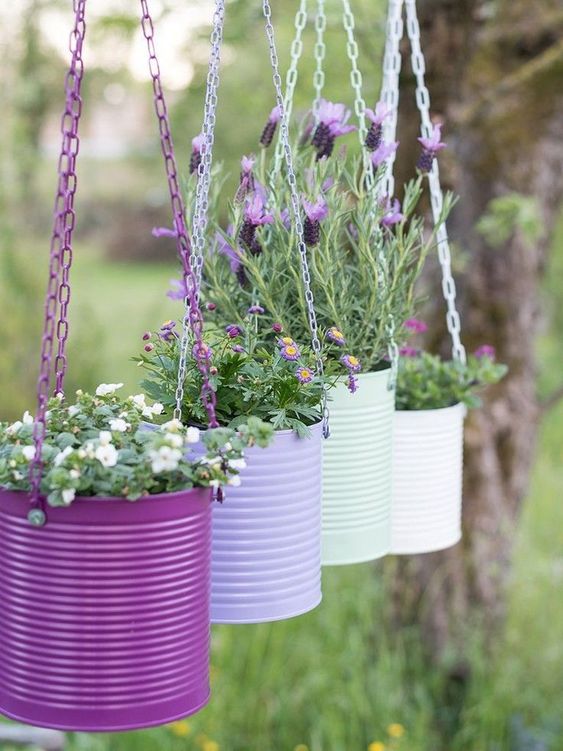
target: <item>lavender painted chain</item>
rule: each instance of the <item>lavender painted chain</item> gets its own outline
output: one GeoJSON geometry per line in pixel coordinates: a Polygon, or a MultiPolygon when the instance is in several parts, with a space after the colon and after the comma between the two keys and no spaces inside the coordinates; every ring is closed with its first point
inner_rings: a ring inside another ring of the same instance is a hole
{"type": "MultiPolygon", "coordinates": [[[[203,382],[201,392],[201,399],[206,409],[210,428],[218,426],[215,413],[216,397],[209,381],[209,353],[203,342],[203,321],[198,302],[198,287],[196,274],[191,261],[191,246],[188,236],[185,220],[185,205],[181,194],[168,115],[160,77],[160,69],[156,54],[154,39],[154,27],[149,11],[147,0],[140,0],[142,12],[142,28],[147,44],[149,55],[149,67],[153,86],[155,111],[158,119],[161,144],[164,157],[177,240],[177,249],[182,264],[185,287],[187,293],[185,302],[187,311],[184,325],[189,325],[195,342],[194,354],[203,382]]],[[[186,373],[180,370],[178,381],[178,392],[182,392],[186,373]]],[[[180,418],[177,410],[174,417],[180,418]]],[[[185,364],[185,351],[182,358],[185,364]]],[[[183,346],[188,346],[186,341],[183,346]]]]}
{"type": "Polygon", "coordinates": [[[70,300],[69,274],[72,262],[72,236],[75,224],[74,200],[77,184],[75,166],[79,148],[78,127],[82,107],[81,88],[83,73],[82,49],[86,30],[85,18],[85,0],[74,0],[75,23],[70,35],[69,44],[71,55],[71,64],[65,80],[65,108],[61,122],[62,142],[61,153],[58,164],[58,183],[54,211],[53,229],[50,248],[49,274],[45,303],[44,325],[41,348],[40,371],[37,387],[37,413],[33,429],[35,456],[30,466],[31,506],[28,519],[34,526],[42,526],[45,522],[44,502],[40,497],[40,487],[43,465],[41,457],[46,427],[45,422],[46,407],[49,396],[54,339],[56,334],[58,342],[58,349],[55,361],[56,384],[55,393],[62,392],[67,363],[65,350],[68,337],[68,307],[70,300]],[[55,325],[58,307],[58,319],[55,325]]]}

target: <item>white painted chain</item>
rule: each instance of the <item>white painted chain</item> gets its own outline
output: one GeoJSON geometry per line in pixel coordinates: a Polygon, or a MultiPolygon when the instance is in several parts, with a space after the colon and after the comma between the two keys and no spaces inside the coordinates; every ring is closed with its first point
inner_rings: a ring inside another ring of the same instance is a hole
{"type": "Polygon", "coordinates": [[[347,36],[347,43],[346,48],[348,57],[351,63],[350,81],[355,95],[354,110],[359,122],[359,132],[360,145],[363,151],[367,134],[366,118],[365,113],[366,105],[363,95],[363,80],[361,72],[358,65],[359,49],[354,33],[355,27],[355,20],[348,0],[342,0],[343,8],[343,23],[347,36]]]}
{"type": "MultiPolygon", "coordinates": [[[[269,45],[270,58],[277,103],[281,113],[280,130],[280,138],[283,148],[287,173],[287,181],[290,187],[291,205],[301,264],[301,271],[311,336],[312,347],[315,357],[318,377],[323,378],[324,372],[321,343],[320,342],[307,255],[307,248],[305,244],[300,202],[289,137],[289,126],[282,88],[282,81],[279,69],[279,60],[275,40],[275,35],[271,15],[271,9],[269,0],[263,0],[263,10],[267,40],[269,45]]],[[[323,429],[326,438],[329,434],[329,415],[326,389],[325,385],[322,401],[323,429]]]]}
{"type": "MultiPolygon", "coordinates": [[[[438,256],[442,271],[442,289],[447,308],[446,321],[452,342],[452,359],[466,363],[466,352],[460,338],[461,324],[459,313],[456,306],[456,288],[451,269],[451,256],[447,229],[443,221],[437,228],[437,242],[438,256]]],[[[421,136],[431,137],[433,126],[430,117],[430,95],[425,83],[425,63],[420,41],[420,31],[416,7],[416,0],[404,0],[406,9],[407,31],[411,46],[411,61],[416,80],[416,102],[421,115],[421,136]]],[[[435,158],[428,176],[432,212],[435,225],[440,221],[443,205],[443,196],[440,184],[439,168],[435,158]]]]}
{"type": "MultiPolygon", "coordinates": [[[[293,108],[293,102],[295,89],[298,78],[298,68],[303,49],[302,35],[307,23],[307,0],[300,0],[300,5],[295,17],[295,34],[290,51],[290,65],[287,72],[286,79],[286,90],[284,102],[288,120],[290,120],[293,108]]],[[[273,170],[274,175],[279,171],[284,157],[283,145],[280,137],[277,138],[273,170]]]]}
{"type": "MultiPolygon", "coordinates": [[[[389,0],[388,13],[386,27],[386,39],[383,63],[383,74],[380,100],[389,107],[390,113],[383,122],[383,141],[387,143],[395,142],[396,138],[399,100],[399,76],[401,68],[400,42],[404,31],[402,13],[404,0],[389,0]]],[[[385,162],[385,174],[379,189],[380,196],[386,196],[393,197],[395,188],[393,172],[396,154],[392,153],[385,162]]]]}
{"type": "Polygon", "coordinates": [[[325,0],[317,0],[317,13],[315,19],[316,41],[314,49],[314,55],[316,63],[316,67],[313,78],[313,83],[315,91],[315,97],[313,105],[313,113],[316,125],[318,122],[318,112],[325,82],[324,62],[326,55],[326,46],[324,40],[324,36],[327,24],[325,9],[325,0]]]}
{"type": "MultiPolygon", "coordinates": [[[[196,287],[196,299],[199,299],[204,257],[206,228],[208,223],[209,193],[210,179],[212,164],[217,102],[217,91],[219,83],[219,70],[225,11],[225,0],[216,0],[211,39],[211,50],[208,71],[204,110],[202,157],[198,169],[198,173],[192,232],[192,243],[190,259],[193,264],[196,287]]],[[[174,417],[181,420],[190,333],[190,308],[189,297],[186,297],[180,344],[180,353],[177,385],[175,394],[176,402],[174,417]]]]}

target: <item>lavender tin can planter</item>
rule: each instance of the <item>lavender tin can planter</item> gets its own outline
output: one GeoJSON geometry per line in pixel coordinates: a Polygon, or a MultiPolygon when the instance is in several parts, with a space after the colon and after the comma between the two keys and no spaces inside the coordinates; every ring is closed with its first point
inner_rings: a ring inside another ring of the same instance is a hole
{"type": "Polygon", "coordinates": [[[214,504],[212,525],[211,618],[213,623],[241,624],[280,620],[300,615],[315,608],[321,602],[321,567],[320,562],[322,425],[312,426],[310,438],[299,439],[293,431],[277,431],[271,445],[265,449],[254,447],[245,451],[247,466],[240,474],[242,482],[240,487],[228,487],[224,504],[214,504]]]}
{"type": "Polygon", "coordinates": [[[391,552],[397,554],[416,554],[445,549],[457,543],[461,537],[463,428],[465,410],[464,405],[459,404],[441,409],[396,412],[393,457],[393,491],[391,552]]]}
{"type": "Polygon", "coordinates": [[[389,386],[390,370],[384,370],[358,375],[359,390],[352,395],[343,383],[331,391],[330,416],[331,437],[325,442],[323,464],[323,502],[322,557],[323,565],[344,565],[374,560],[388,553],[390,548],[392,434],[393,427],[394,391],[389,386]]]}
{"type": "Polygon", "coordinates": [[[200,489],[148,497],[132,503],[122,499],[79,498],[68,508],[49,508],[47,526],[37,529],[27,522],[28,499],[25,494],[0,490],[0,714],[33,725],[76,731],[118,731],[159,725],[193,713],[205,705],[209,697],[209,586],[211,531],[211,499],[209,490],[200,489]]]}

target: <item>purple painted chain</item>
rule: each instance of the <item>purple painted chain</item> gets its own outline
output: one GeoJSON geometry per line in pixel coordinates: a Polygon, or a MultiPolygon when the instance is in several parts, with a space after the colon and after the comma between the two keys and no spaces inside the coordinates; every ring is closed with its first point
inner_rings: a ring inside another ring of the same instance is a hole
{"type": "Polygon", "coordinates": [[[72,261],[72,235],[75,224],[74,199],[77,181],[75,167],[79,148],[78,125],[82,107],[81,88],[83,73],[82,49],[86,30],[84,17],[86,0],[74,0],[75,25],[70,35],[69,46],[71,53],[71,64],[65,80],[66,103],[61,122],[62,142],[61,153],[58,164],[58,185],[55,201],[53,227],[50,249],[49,276],[45,301],[45,316],[41,349],[40,372],[37,387],[37,411],[33,434],[36,452],[30,467],[31,503],[30,521],[39,525],[44,522],[43,504],[39,496],[42,468],[41,456],[45,430],[45,412],[49,395],[54,339],[56,334],[58,342],[58,350],[55,362],[56,383],[55,393],[62,392],[67,361],[65,352],[68,330],[67,314],[70,297],[69,274],[72,261]],[[55,326],[57,307],[59,315],[55,326]]]}
{"type": "Polygon", "coordinates": [[[164,157],[176,233],[178,254],[182,263],[185,286],[189,305],[189,313],[187,319],[195,340],[194,354],[203,382],[201,393],[201,399],[207,411],[210,428],[218,426],[215,413],[216,397],[209,381],[209,371],[210,363],[208,350],[203,343],[203,321],[198,302],[198,288],[196,276],[191,263],[191,247],[185,222],[185,207],[178,182],[177,169],[167,109],[160,79],[160,69],[156,54],[154,39],[154,27],[149,11],[147,0],[140,0],[142,13],[142,29],[147,42],[149,57],[149,68],[152,79],[155,110],[159,123],[161,146],[164,157]]]}

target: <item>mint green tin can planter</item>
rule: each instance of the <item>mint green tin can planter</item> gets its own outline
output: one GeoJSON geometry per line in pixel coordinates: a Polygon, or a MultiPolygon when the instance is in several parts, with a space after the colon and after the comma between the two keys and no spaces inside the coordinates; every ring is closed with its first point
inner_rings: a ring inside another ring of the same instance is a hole
{"type": "Polygon", "coordinates": [[[340,384],[330,392],[330,438],[324,443],[323,470],[322,546],[322,565],[346,565],[374,560],[389,553],[391,537],[392,459],[392,445],[394,406],[394,390],[390,388],[390,369],[357,375],[359,390],[354,394],[350,393],[345,384],[340,384]]]}

